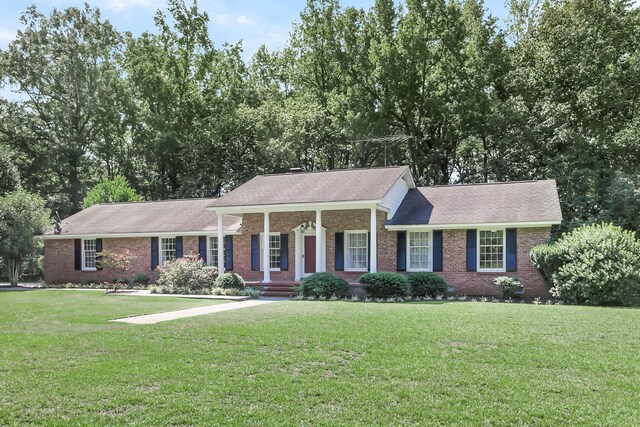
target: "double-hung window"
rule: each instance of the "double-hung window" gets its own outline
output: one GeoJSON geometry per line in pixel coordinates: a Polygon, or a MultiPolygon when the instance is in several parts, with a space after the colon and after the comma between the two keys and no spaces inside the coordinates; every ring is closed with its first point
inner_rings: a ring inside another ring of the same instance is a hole
{"type": "MultiPolygon", "coordinates": [[[[269,267],[271,271],[279,271],[281,264],[281,238],[279,233],[269,233],[269,246],[268,250],[269,262],[269,267]]],[[[261,250],[260,265],[261,272],[264,270],[263,258],[262,254],[264,254],[264,235],[260,233],[260,246],[261,250]]]]}
{"type": "MultiPolygon", "coordinates": [[[[218,264],[218,240],[217,236],[209,236],[208,241],[208,256],[207,261],[208,265],[217,266],[218,264]]],[[[225,255],[223,250],[223,262],[225,255]]]]}
{"type": "Polygon", "coordinates": [[[175,260],[177,256],[176,247],[176,237],[169,237],[167,238],[160,238],[160,257],[159,264],[162,265],[169,261],[175,260]]]}
{"type": "Polygon", "coordinates": [[[415,232],[408,232],[407,247],[408,260],[407,267],[407,271],[432,271],[432,233],[428,231],[417,231],[415,232]]]}
{"type": "Polygon", "coordinates": [[[345,231],[345,259],[346,263],[345,268],[346,271],[368,271],[368,231],[345,231]]]}
{"type": "Polygon", "coordinates": [[[478,271],[485,272],[500,272],[505,271],[505,241],[504,230],[478,230],[478,271]]]}
{"type": "Polygon", "coordinates": [[[96,251],[96,239],[83,239],[82,244],[82,270],[92,271],[96,270],[96,262],[97,258],[96,251]]]}

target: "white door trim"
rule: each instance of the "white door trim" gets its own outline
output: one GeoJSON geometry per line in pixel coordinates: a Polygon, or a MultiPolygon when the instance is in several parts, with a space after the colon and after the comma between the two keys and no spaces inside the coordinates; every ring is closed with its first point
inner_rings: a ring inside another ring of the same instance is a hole
{"type": "MultiPolygon", "coordinates": [[[[307,222],[298,226],[293,230],[295,234],[295,280],[298,281],[304,277],[310,275],[304,272],[304,236],[316,236],[315,222],[311,221],[307,221],[307,222]],[[304,224],[305,226],[304,232],[302,229],[304,224]]],[[[326,228],[322,227],[322,246],[321,261],[325,271],[326,269],[326,228]]]]}

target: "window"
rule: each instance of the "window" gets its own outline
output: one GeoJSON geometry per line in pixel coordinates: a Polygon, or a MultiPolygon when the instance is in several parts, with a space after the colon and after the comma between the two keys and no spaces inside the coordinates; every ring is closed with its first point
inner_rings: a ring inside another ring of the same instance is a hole
{"type": "MultiPolygon", "coordinates": [[[[208,265],[217,266],[218,264],[218,240],[217,236],[209,236],[208,241],[208,254],[207,261],[208,265]]],[[[223,248],[223,261],[224,259],[224,250],[223,248]]]]}
{"type": "Polygon", "coordinates": [[[496,272],[505,271],[505,247],[504,230],[478,230],[478,271],[496,272]]]}
{"type": "Polygon", "coordinates": [[[176,259],[177,255],[176,254],[176,238],[161,238],[160,241],[161,250],[160,251],[160,259],[159,261],[160,265],[164,265],[167,261],[171,261],[176,259]]]}
{"type": "MultiPolygon", "coordinates": [[[[271,271],[280,271],[281,242],[280,233],[270,233],[269,238],[269,265],[271,271]]],[[[261,255],[260,258],[260,268],[262,272],[264,269],[263,261],[264,247],[264,235],[261,233],[260,238],[261,255]]]]}
{"type": "Polygon", "coordinates": [[[409,232],[407,241],[408,247],[407,252],[408,256],[407,271],[432,271],[432,252],[431,233],[427,231],[420,231],[418,232],[409,232]]]}
{"type": "Polygon", "coordinates": [[[84,270],[91,271],[96,270],[96,239],[83,239],[82,244],[82,263],[83,261],[82,269],[84,270]]]}
{"type": "Polygon", "coordinates": [[[345,234],[346,239],[345,246],[345,260],[346,262],[345,271],[368,271],[368,231],[346,231],[345,234]]]}

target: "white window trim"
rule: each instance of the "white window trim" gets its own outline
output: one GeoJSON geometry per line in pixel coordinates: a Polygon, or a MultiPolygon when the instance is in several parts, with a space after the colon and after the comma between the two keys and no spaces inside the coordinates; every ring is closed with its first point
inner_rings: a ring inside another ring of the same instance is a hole
{"type": "MultiPolygon", "coordinates": [[[[264,271],[263,260],[264,256],[264,234],[262,231],[259,236],[260,246],[260,271],[264,271]]],[[[282,233],[276,232],[271,232],[270,231],[269,236],[280,236],[281,234],[282,233]]],[[[282,270],[279,268],[270,268],[271,273],[272,272],[279,272],[282,270]]],[[[282,243],[280,239],[280,252],[282,248],[282,243]]],[[[281,257],[281,252],[280,255],[281,257]]]]}
{"type": "Polygon", "coordinates": [[[365,272],[369,271],[369,234],[370,230],[364,229],[366,230],[344,230],[344,246],[343,250],[344,268],[344,272],[365,272]],[[366,245],[367,257],[366,261],[367,265],[366,268],[350,268],[347,266],[348,254],[348,240],[347,236],[351,234],[367,234],[366,245]]]}
{"type": "Polygon", "coordinates": [[[433,230],[426,229],[422,230],[408,230],[406,238],[406,272],[433,272],[433,254],[434,250],[433,243],[433,230]],[[410,233],[416,233],[418,232],[425,232],[429,233],[429,244],[430,252],[428,261],[429,263],[429,268],[411,268],[410,257],[410,233]]]}
{"type": "Polygon", "coordinates": [[[96,263],[97,261],[97,238],[89,238],[87,239],[81,239],[81,249],[82,271],[97,271],[97,267],[86,267],[85,248],[85,241],[94,241],[94,245],[96,249],[96,263]]]}
{"type": "Polygon", "coordinates": [[[493,273],[506,272],[506,260],[507,256],[506,251],[506,228],[490,228],[486,227],[484,228],[480,228],[476,230],[476,260],[477,272],[489,273],[493,273]],[[480,268],[480,231],[502,231],[503,235],[503,264],[502,268],[480,268]]]}
{"type": "MultiPolygon", "coordinates": [[[[158,266],[164,266],[166,260],[164,259],[163,254],[162,245],[162,241],[168,239],[172,239],[176,240],[178,236],[162,236],[158,238],[158,266]]],[[[175,242],[176,246],[176,260],[177,258],[177,241],[175,242]]]]}

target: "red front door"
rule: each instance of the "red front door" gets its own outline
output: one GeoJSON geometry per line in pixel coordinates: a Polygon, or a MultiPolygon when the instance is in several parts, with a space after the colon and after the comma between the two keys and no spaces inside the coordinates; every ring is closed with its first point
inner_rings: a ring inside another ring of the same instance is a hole
{"type": "Polygon", "coordinates": [[[304,273],[312,273],[316,272],[316,236],[304,236],[304,273]]]}

